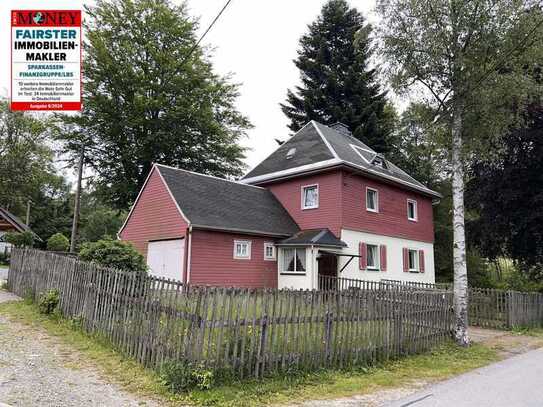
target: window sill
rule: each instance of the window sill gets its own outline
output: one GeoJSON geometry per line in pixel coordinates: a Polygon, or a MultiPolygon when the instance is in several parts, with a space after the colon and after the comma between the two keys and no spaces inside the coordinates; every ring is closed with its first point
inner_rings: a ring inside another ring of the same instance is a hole
{"type": "Polygon", "coordinates": [[[412,222],[416,222],[414,223],[418,222],[418,219],[414,219],[408,218],[408,221],[412,222]]]}
{"type": "Polygon", "coordinates": [[[297,276],[305,276],[306,274],[306,272],[281,272],[280,275],[297,276]]]}
{"type": "Polygon", "coordinates": [[[379,272],[382,271],[378,268],[367,268],[366,271],[369,272],[379,272]]]}
{"type": "Polygon", "coordinates": [[[264,261],[276,261],[276,258],[264,258],[264,261]]]}
{"type": "Polygon", "coordinates": [[[316,209],[320,208],[317,206],[313,206],[315,207],[303,207],[300,209],[305,210],[309,210],[316,209]]]}
{"type": "Polygon", "coordinates": [[[379,213],[379,211],[377,210],[370,209],[366,208],[367,213],[368,212],[375,213],[379,213]]]}
{"type": "Polygon", "coordinates": [[[251,260],[251,258],[249,257],[235,257],[232,259],[237,260],[251,260]]]}
{"type": "Polygon", "coordinates": [[[420,271],[418,270],[409,270],[409,273],[420,273],[420,271]]]}

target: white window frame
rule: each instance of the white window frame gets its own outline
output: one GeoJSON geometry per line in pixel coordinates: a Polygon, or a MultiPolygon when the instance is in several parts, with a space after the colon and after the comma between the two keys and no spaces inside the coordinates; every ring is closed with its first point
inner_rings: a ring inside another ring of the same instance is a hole
{"type": "Polygon", "coordinates": [[[269,261],[275,261],[276,259],[276,249],[275,245],[271,242],[265,242],[264,245],[264,260],[269,261]],[[271,257],[267,255],[267,249],[270,248],[272,249],[272,255],[271,257]]]}
{"type": "Polygon", "coordinates": [[[366,210],[370,212],[378,213],[379,211],[379,192],[376,188],[366,187],[366,197],[365,195],[366,210]],[[371,191],[375,193],[375,208],[369,208],[368,205],[369,200],[368,199],[368,192],[371,191]]]}
{"type": "Polygon", "coordinates": [[[411,199],[407,199],[407,216],[408,220],[416,222],[418,221],[418,204],[416,200],[411,199]],[[414,217],[410,217],[409,205],[412,204],[413,206],[414,217]]]}
{"type": "Polygon", "coordinates": [[[252,241],[248,240],[234,240],[233,254],[233,258],[235,259],[246,260],[250,260],[251,258],[252,241]],[[247,255],[245,256],[241,256],[237,254],[237,246],[242,244],[246,244],[247,246],[247,255]]]}
{"type": "MultiPolygon", "coordinates": [[[[282,270],[284,263],[284,258],[280,258],[281,262],[280,266],[281,270],[281,274],[288,275],[306,275],[307,271],[307,251],[305,247],[285,247],[285,249],[295,250],[294,251],[294,266],[295,270],[294,271],[282,270]],[[304,255],[306,258],[306,262],[305,266],[306,270],[302,271],[297,271],[296,268],[297,262],[296,264],[297,253],[299,250],[303,251],[304,255]]],[[[284,253],[281,255],[284,256],[284,253]]]]}
{"type": "Polygon", "coordinates": [[[380,271],[380,244],[366,243],[366,270],[369,271],[380,271]],[[368,252],[370,246],[376,248],[375,265],[371,267],[367,264],[369,259],[368,252]]]}
{"type": "Polygon", "coordinates": [[[408,251],[408,270],[409,272],[418,273],[420,272],[419,250],[417,249],[413,249],[409,248],[408,251]],[[415,264],[415,268],[411,268],[410,265],[410,256],[413,251],[415,254],[414,258],[415,264]]]}
{"type": "Polygon", "coordinates": [[[301,208],[302,210],[313,209],[317,209],[319,206],[319,198],[320,200],[319,191],[319,184],[309,184],[311,185],[307,185],[301,186],[301,208]],[[314,188],[312,187],[316,187],[317,199],[316,205],[312,206],[305,206],[305,190],[309,188],[314,188]]]}

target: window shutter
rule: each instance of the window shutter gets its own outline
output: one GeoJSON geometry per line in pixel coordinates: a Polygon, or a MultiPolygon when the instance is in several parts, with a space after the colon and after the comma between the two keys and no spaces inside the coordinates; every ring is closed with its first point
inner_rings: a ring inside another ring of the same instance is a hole
{"type": "Polygon", "coordinates": [[[367,267],[367,253],[366,244],[360,241],[359,246],[359,269],[364,271],[367,267]]]}
{"type": "Polygon", "coordinates": [[[381,245],[380,248],[380,265],[381,271],[386,272],[387,268],[387,256],[386,245],[381,245]]]}
{"type": "Polygon", "coordinates": [[[425,263],[424,254],[424,250],[420,250],[419,253],[419,268],[421,273],[424,273],[425,271],[425,263]]]}
{"type": "Polygon", "coordinates": [[[409,272],[409,252],[408,248],[403,248],[403,271],[405,272],[409,272]]]}

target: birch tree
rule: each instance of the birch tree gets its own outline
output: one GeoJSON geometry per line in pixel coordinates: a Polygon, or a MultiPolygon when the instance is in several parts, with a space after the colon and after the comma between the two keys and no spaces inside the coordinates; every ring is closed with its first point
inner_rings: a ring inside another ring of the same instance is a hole
{"type": "Polygon", "coordinates": [[[524,0],[377,0],[377,11],[381,18],[379,33],[381,55],[386,62],[386,72],[394,89],[400,94],[409,94],[433,104],[438,112],[434,120],[447,123],[449,136],[445,143],[452,182],[453,216],[453,236],[455,339],[460,345],[469,346],[466,250],[464,208],[465,165],[472,156],[492,153],[490,141],[518,123],[522,115],[512,116],[510,106],[525,106],[539,86],[534,80],[533,72],[537,67],[536,61],[540,58],[543,19],[539,2],[524,0]]]}

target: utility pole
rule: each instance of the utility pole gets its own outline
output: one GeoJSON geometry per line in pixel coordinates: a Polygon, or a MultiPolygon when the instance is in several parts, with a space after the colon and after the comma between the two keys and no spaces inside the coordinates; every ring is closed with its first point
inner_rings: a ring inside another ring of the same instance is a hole
{"type": "Polygon", "coordinates": [[[80,201],[81,197],[82,177],[83,173],[84,153],[84,148],[82,145],[79,159],[78,170],[77,189],[76,187],[75,199],[73,220],[71,237],[70,248],[70,253],[75,253],[76,243],[78,232],[78,227],[80,211],[80,201]]]}
{"type": "Polygon", "coordinates": [[[28,199],[27,203],[26,214],[26,218],[25,223],[28,227],[30,223],[30,217],[31,201],[32,200],[28,199]]]}

